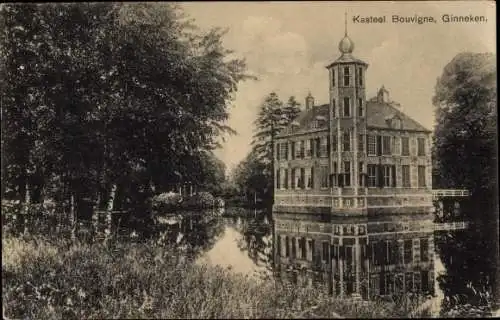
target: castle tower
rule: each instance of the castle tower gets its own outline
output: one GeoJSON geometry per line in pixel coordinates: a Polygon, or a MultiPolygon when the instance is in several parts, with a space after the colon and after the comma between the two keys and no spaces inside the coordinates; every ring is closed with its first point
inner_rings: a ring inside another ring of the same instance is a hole
{"type": "MultiPolygon", "coordinates": [[[[330,123],[330,142],[332,146],[330,154],[330,169],[332,184],[338,186],[337,191],[339,196],[344,195],[359,195],[359,189],[364,187],[363,177],[360,173],[365,171],[364,151],[358,150],[361,142],[363,147],[366,130],[365,114],[366,116],[365,75],[368,64],[356,58],[352,54],[354,50],[354,43],[349,37],[347,31],[347,14],[346,12],[345,29],[345,34],[338,46],[340,53],[340,57],[325,68],[329,69],[330,123]]],[[[357,201],[355,197],[353,200],[345,203],[339,203],[340,207],[357,207],[357,201]]]]}

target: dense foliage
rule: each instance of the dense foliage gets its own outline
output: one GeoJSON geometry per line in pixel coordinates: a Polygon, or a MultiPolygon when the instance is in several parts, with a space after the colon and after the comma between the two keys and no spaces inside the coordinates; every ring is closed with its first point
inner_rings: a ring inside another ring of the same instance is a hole
{"type": "Polygon", "coordinates": [[[437,82],[435,95],[433,99],[436,110],[436,123],[433,150],[437,178],[434,184],[434,188],[465,188],[471,192],[469,199],[464,204],[463,211],[467,220],[472,223],[468,230],[442,236],[438,242],[438,249],[446,253],[444,262],[448,272],[445,281],[444,290],[460,291],[467,296],[473,296],[475,290],[490,290],[495,269],[495,244],[498,251],[498,213],[497,164],[498,160],[497,147],[497,104],[496,71],[495,56],[491,54],[462,53],[458,55],[446,66],[437,82]]]}
{"type": "Polygon", "coordinates": [[[113,207],[142,207],[150,194],[176,189],[176,185],[188,183],[203,188],[218,185],[225,169],[210,152],[218,146],[222,135],[234,132],[224,124],[228,116],[228,104],[236,91],[238,82],[246,79],[244,61],[229,58],[230,52],[222,46],[223,31],[216,29],[201,33],[176,5],[163,3],[75,3],[71,4],[6,4],[1,7],[2,32],[0,37],[2,130],[2,195],[14,199],[37,202],[49,196],[59,203],[68,202],[71,195],[75,197],[76,206],[90,200],[102,208],[117,191],[113,207]]]}

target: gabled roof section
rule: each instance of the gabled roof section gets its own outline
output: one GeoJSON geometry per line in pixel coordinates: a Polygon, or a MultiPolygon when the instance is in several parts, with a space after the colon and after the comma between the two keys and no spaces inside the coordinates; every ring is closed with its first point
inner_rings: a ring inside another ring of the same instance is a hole
{"type": "Polygon", "coordinates": [[[328,125],[329,113],[329,104],[324,104],[322,105],[314,106],[308,110],[302,110],[294,121],[279,133],[278,137],[291,134],[304,133],[309,131],[316,130],[326,129],[328,125]],[[317,123],[320,125],[316,128],[312,128],[312,122],[316,120],[321,120],[317,123]]]}
{"type": "Polygon", "coordinates": [[[380,102],[376,101],[368,101],[366,105],[366,109],[367,125],[369,127],[385,129],[390,129],[392,128],[388,119],[393,119],[395,116],[401,120],[401,129],[405,130],[427,132],[432,132],[426,128],[416,121],[411,118],[396,107],[388,103],[384,102],[380,102]]]}

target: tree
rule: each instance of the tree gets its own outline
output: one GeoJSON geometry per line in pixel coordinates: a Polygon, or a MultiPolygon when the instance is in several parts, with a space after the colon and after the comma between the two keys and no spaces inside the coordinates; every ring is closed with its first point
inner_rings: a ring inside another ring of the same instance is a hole
{"type": "Polygon", "coordinates": [[[256,170],[260,165],[262,168],[262,173],[256,173],[255,179],[260,180],[264,178],[267,182],[264,188],[267,191],[265,197],[268,202],[274,198],[273,192],[274,170],[273,162],[275,149],[275,138],[279,132],[294,120],[300,112],[299,104],[292,95],[285,106],[276,93],[271,92],[264,100],[259,110],[258,116],[254,123],[255,127],[255,132],[252,143],[252,147],[253,159],[260,162],[252,167],[256,170]]]}
{"type": "Polygon", "coordinates": [[[497,276],[492,277],[498,279],[498,199],[497,180],[493,178],[497,176],[496,105],[496,68],[494,55],[487,53],[460,53],[444,68],[443,73],[437,82],[433,102],[435,106],[437,123],[435,129],[433,153],[441,188],[467,188],[471,193],[465,212],[467,218],[473,223],[471,228],[464,233],[455,235],[440,243],[442,252],[461,262],[460,271],[453,272],[453,268],[447,268],[450,277],[455,279],[451,282],[457,287],[470,279],[475,286],[480,286],[489,277],[493,276],[493,266],[497,265],[497,276]]]}
{"type": "MultiPolygon", "coordinates": [[[[2,167],[2,191],[4,196],[10,189],[13,197],[24,199],[26,186],[36,184],[46,191],[55,186],[54,197],[61,202],[79,203],[84,198],[93,198],[97,207],[113,208],[121,205],[138,206],[157,189],[185,181],[191,172],[184,164],[185,159],[192,159],[197,164],[201,164],[199,155],[206,153],[218,146],[220,135],[235,132],[224,124],[228,117],[227,103],[233,98],[239,82],[247,79],[244,60],[228,59],[230,52],[222,46],[223,30],[213,29],[206,32],[200,32],[175,4],[157,4],[91,3],[75,4],[4,5],[1,12],[4,31],[1,38],[2,80],[1,96],[2,110],[2,146],[5,162],[2,167]]],[[[205,179],[204,173],[196,179],[205,179]]],[[[146,212],[140,208],[136,212],[146,212]]]]}

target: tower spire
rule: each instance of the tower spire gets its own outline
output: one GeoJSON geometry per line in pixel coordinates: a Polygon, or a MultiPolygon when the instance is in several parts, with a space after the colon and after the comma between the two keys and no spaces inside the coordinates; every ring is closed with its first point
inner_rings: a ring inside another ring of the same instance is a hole
{"type": "Polygon", "coordinates": [[[345,36],[347,36],[347,11],[345,11],[345,36]]]}

